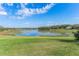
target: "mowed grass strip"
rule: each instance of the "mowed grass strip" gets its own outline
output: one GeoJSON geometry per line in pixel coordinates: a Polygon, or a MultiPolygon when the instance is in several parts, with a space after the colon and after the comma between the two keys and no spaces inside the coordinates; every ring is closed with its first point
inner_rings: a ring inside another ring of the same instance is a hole
{"type": "Polygon", "coordinates": [[[79,42],[76,42],[74,39],[74,37],[26,37],[12,36],[0,36],[0,38],[4,38],[2,39],[0,39],[0,55],[4,55],[7,56],[5,55],[14,56],[71,56],[69,55],[74,56],[74,55],[77,56],[75,55],[79,56],[79,42]]]}

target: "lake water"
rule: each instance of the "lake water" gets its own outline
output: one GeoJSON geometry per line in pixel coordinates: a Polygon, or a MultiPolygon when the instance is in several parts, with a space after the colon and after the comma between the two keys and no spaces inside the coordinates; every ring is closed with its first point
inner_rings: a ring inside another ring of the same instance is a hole
{"type": "Polygon", "coordinates": [[[62,36],[64,35],[60,33],[56,33],[52,32],[54,33],[48,32],[44,31],[46,32],[41,31],[43,32],[36,30],[22,30],[21,33],[15,35],[18,36],[62,36]]]}

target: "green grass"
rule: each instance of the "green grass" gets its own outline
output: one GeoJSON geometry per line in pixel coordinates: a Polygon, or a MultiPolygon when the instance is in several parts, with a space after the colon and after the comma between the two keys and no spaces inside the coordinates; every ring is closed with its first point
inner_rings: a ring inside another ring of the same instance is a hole
{"type": "Polygon", "coordinates": [[[51,32],[63,33],[70,33],[78,31],[79,30],[73,29],[69,30],[71,29],[67,30],[68,29],[52,29],[51,32]]]}
{"type": "Polygon", "coordinates": [[[15,56],[71,56],[69,55],[73,56],[77,56],[78,55],[79,57],[79,42],[74,41],[74,37],[24,37],[10,36],[0,36],[0,55],[3,55],[1,56],[6,55],[12,56],[10,55],[15,56]]]}

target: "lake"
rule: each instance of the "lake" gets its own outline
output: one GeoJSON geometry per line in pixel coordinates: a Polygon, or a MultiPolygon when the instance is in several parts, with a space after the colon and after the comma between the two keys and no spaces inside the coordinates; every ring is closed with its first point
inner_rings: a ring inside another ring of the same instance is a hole
{"type": "Polygon", "coordinates": [[[32,30],[21,30],[21,33],[16,34],[16,36],[68,36],[66,34],[62,35],[64,34],[52,32],[46,31],[41,31],[30,29],[32,30]]]}

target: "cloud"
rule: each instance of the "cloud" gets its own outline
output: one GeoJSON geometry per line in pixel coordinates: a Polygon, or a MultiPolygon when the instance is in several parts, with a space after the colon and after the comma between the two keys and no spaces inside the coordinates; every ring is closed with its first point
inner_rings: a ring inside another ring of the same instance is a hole
{"type": "Polygon", "coordinates": [[[47,4],[45,7],[39,8],[34,9],[25,7],[22,3],[21,5],[21,9],[17,11],[19,12],[15,13],[20,17],[28,16],[36,14],[40,14],[45,13],[55,5],[56,4],[50,3],[52,4],[47,4]]]}
{"type": "Polygon", "coordinates": [[[7,2],[8,6],[13,6],[13,3],[8,3],[7,2]]]}
{"type": "MultiPolygon", "coordinates": [[[[4,3],[0,3],[0,15],[8,15],[8,12],[4,10],[7,10],[1,5],[4,3]]],[[[5,3],[9,6],[13,6],[14,3],[5,3]]],[[[24,6],[28,4],[26,3],[20,3],[21,6],[23,7],[24,6]]],[[[21,18],[19,17],[18,17],[16,18],[21,18]]]]}
{"type": "MultiPolygon", "coordinates": [[[[0,3],[0,15],[8,15],[8,12],[4,10],[6,9],[1,5],[4,3],[0,3]]],[[[14,3],[5,3],[9,6],[13,6],[14,3]]],[[[26,3],[21,3],[21,5],[23,7],[22,5],[24,5],[24,6],[28,4],[26,3]]]]}
{"type": "Polygon", "coordinates": [[[7,13],[3,7],[2,8],[2,4],[0,4],[0,15],[7,15],[7,13]]]}
{"type": "MultiPolygon", "coordinates": [[[[14,18],[22,19],[23,18],[27,16],[30,16],[36,14],[40,14],[48,12],[48,10],[50,10],[55,4],[52,3],[48,4],[45,6],[41,8],[35,8],[37,9],[29,8],[28,8],[25,6],[29,4],[27,3],[20,3],[20,5],[21,9],[17,10],[17,11],[14,16],[14,18]],[[16,16],[15,17],[15,15],[16,15],[16,16]]],[[[1,5],[4,3],[0,3],[0,15],[8,15],[9,16],[8,12],[9,12],[10,11],[6,12],[8,11],[4,11],[7,10],[1,5]]],[[[9,5],[7,6],[13,6],[14,3],[5,3],[9,5]]]]}
{"type": "Polygon", "coordinates": [[[6,15],[8,14],[4,11],[0,11],[0,15],[6,15]]]}

